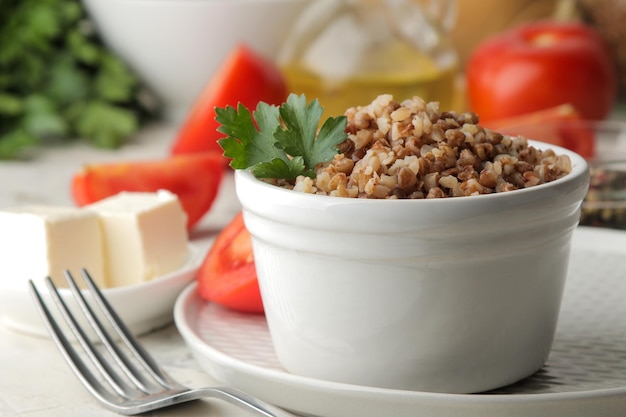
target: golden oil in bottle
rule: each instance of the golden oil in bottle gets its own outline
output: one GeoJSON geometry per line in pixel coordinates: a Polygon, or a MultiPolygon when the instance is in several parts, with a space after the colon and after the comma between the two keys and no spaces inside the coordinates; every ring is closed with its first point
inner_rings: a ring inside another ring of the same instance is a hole
{"type": "Polygon", "coordinates": [[[291,92],[305,94],[308,100],[318,98],[325,111],[325,116],[337,116],[343,114],[347,108],[369,103],[379,94],[392,94],[397,102],[417,96],[429,101],[439,101],[441,109],[453,109],[457,68],[456,53],[453,49],[442,24],[426,12],[421,3],[414,0],[395,1],[377,0],[318,0],[302,17],[296,24],[291,37],[283,49],[280,63],[291,92]]]}

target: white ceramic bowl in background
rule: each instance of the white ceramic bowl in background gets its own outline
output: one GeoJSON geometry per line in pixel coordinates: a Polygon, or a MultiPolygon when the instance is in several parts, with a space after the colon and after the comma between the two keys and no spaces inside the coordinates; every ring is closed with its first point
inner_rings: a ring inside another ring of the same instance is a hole
{"type": "Polygon", "coordinates": [[[573,162],[573,172],[554,182],[508,193],[430,200],[373,200],[332,197],[300,193],[262,183],[246,171],[235,172],[236,192],[243,206],[245,223],[252,236],[255,260],[270,331],[279,361],[291,373],[319,379],[386,388],[457,393],[479,392],[510,384],[537,371],[546,361],[555,331],[568,262],[571,236],[580,216],[580,207],[588,186],[588,166],[583,158],[565,149],[549,146],[558,152],[568,154],[573,162]]]}
{"type": "Polygon", "coordinates": [[[82,0],[87,11],[94,21],[105,43],[130,65],[164,102],[167,117],[175,121],[180,121],[229,51],[239,42],[245,42],[256,51],[270,58],[275,58],[293,22],[310,0],[82,0]]]}

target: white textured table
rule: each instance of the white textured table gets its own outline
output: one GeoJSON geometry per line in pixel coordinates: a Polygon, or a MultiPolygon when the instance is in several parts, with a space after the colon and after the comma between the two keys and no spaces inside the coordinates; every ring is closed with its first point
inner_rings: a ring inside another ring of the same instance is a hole
{"type": "MultiPolygon", "coordinates": [[[[92,398],[75,377],[51,340],[15,332],[0,324],[0,417],[19,416],[37,417],[112,416],[118,415],[103,408],[92,398]]],[[[0,161],[0,208],[31,203],[72,205],[69,185],[72,175],[85,163],[99,161],[111,161],[153,158],[167,155],[169,145],[175,133],[173,128],[156,124],[145,129],[129,144],[117,151],[101,151],[84,144],[76,144],[51,148],[27,161],[0,161]]],[[[172,376],[188,386],[195,387],[213,385],[214,381],[198,367],[173,324],[165,328],[141,337],[147,348],[172,376]]],[[[232,176],[227,176],[215,205],[191,235],[191,241],[207,249],[211,238],[220,227],[239,210],[233,191],[232,176]]],[[[226,417],[249,416],[250,414],[218,400],[205,400],[149,414],[155,416],[187,416],[226,417]]]]}

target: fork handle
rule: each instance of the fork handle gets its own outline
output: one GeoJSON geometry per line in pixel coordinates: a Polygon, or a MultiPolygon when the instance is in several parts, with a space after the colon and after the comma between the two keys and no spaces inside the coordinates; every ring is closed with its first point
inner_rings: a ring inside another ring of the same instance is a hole
{"type": "Polygon", "coordinates": [[[258,416],[269,417],[297,417],[281,409],[258,399],[238,390],[227,387],[208,387],[195,390],[188,392],[196,398],[209,397],[218,398],[230,403],[242,409],[248,410],[258,416]]]}

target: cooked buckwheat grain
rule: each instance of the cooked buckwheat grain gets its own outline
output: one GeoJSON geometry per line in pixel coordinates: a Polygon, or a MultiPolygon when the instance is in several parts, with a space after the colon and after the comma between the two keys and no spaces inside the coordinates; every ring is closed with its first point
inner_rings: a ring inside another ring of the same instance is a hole
{"type": "Polygon", "coordinates": [[[529,145],[524,137],[513,137],[494,132],[479,125],[477,115],[473,113],[440,112],[438,102],[426,102],[418,97],[398,103],[389,95],[381,95],[368,105],[350,108],[346,111],[348,139],[340,147],[341,152],[331,161],[316,167],[316,178],[298,177],[294,183],[278,184],[302,192],[344,197],[363,198],[419,199],[464,196],[511,191],[556,180],[572,171],[570,159],[565,155],[557,155],[551,149],[541,150],[529,145]]]}

